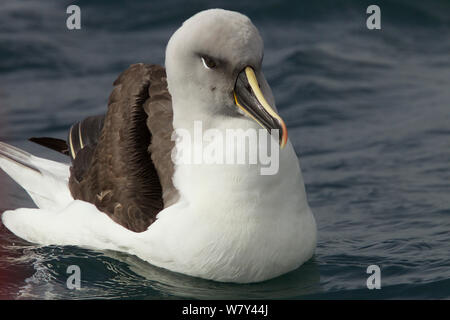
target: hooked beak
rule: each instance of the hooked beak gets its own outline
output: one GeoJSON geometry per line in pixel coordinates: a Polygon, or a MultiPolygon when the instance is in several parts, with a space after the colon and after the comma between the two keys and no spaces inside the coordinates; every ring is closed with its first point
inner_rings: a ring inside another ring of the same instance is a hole
{"type": "Polygon", "coordinates": [[[282,148],[286,145],[288,136],[286,125],[279,115],[271,107],[266,100],[261,90],[254,71],[251,67],[247,66],[244,70],[239,73],[234,90],[234,97],[236,105],[252,118],[270,133],[272,129],[279,129],[279,139],[280,147],[282,148]]]}

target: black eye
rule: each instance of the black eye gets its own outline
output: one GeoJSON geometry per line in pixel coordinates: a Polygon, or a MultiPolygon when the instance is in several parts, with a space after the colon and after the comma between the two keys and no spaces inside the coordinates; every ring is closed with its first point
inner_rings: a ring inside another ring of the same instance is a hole
{"type": "Polygon", "coordinates": [[[206,56],[202,56],[201,58],[204,66],[208,69],[212,69],[216,67],[217,66],[216,62],[212,59],[206,56]]]}

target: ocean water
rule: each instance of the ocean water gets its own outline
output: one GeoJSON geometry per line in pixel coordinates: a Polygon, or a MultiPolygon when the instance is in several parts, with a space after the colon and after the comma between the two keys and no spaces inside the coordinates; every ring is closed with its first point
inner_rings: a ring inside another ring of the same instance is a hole
{"type": "MultiPolygon", "coordinates": [[[[218,283],[185,276],[154,267],[133,256],[121,253],[95,251],[74,247],[44,247],[28,243],[11,234],[0,222],[0,299],[82,299],[95,298],[162,299],[186,298],[203,299],[287,298],[294,299],[450,299],[450,1],[376,1],[381,9],[381,30],[367,30],[366,25],[366,9],[372,1],[198,1],[188,6],[177,0],[159,2],[141,1],[24,1],[3,0],[0,6],[0,139],[49,159],[66,160],[53,152],[27,142],[30,136],[50,136],[65,138],[70,125],[87,116],[103,112],[115,77],[132,63],[142,62],[163,64],[165,46],[170,36],[184,20],[200,10],[217,7],[239,11],[248,15],[259,29],[265,43],[264,72],[275,96],[280,114],[286,121],[290,137],[300,158],[309,202],[318,224],[318,245],[314,258],[293,272],[263,283],[243,285],[218,283]],[[80,5],[82,14],[82,30],[70,31],[66,28],[66,7],[73,3],[80,5]],[[79,265],[82,271],[82,290],[67,290],[68,265],[79,265]],[[381,290],[369,290],[366,285],[368,265],[379,265],[381,272],[381,290]]],[[[34,206],[26,193],[1,171],[0,176],[0,213],[7,209],[34,206]]]]}

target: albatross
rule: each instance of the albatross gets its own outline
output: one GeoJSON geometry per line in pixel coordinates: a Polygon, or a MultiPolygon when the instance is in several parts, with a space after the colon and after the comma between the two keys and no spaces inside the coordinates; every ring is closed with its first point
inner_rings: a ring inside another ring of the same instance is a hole
{"type": "Polygon", "coordinates": [[[16,235],[30,242],[45,245],[72,245],[101,250],[115,250],[134,255],[156,266],[195,277],[225,282],[246,283],[265,281],[296,269],[312,257],[316,246],[316,223],[308,204],[298,158],[288,137],[286,126],[278,114],[272,92],[262,72],[263,40],[249,18],[240,13],[218,9],[201,11],[185,21],[169,40],[166,50],[165,67],[141,63],[132,65],[116,79],[105,115],[94,115],[75,124],[69,129],[67,141],[48,137],[32,138],[32,141],[67,155],[72,161],[61,163],[37,157],[0,141],[0,167],[28,192],[38,208],[22,208],[3,212],[2,223],[16,235]],[[279,168],[275,175],[261,175],[260,164],[251,165],[233,164],[191,164],[174,162],[173,151],[182,145],[172,134],[178,130],[192,132],[196,121],[201,121],[203,128],[224,132],[229,129],[252,130],[278,130],[279,168]]]}

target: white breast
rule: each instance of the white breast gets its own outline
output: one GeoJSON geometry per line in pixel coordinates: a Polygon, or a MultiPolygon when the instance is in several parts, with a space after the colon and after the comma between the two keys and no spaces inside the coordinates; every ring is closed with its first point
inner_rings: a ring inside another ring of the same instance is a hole
{"type": "Polygon", "coordinates": [[[245,282],[253,282],[265,280],[295,269],[312,256],[316,245],[316,227],[314,218],[307,203],[303,182],[297,158],[290,142],[280,153],[280,172],[272,176],[261,176],[258,166],[238,165],[197,166],[185,165],[177,166],[174,181],[181,194],[180,202],[161,212],[157,220],[149,229],[144,238],[151,247],[149,259],[155,264],[175,271],[220,281],[245,282]]]}

